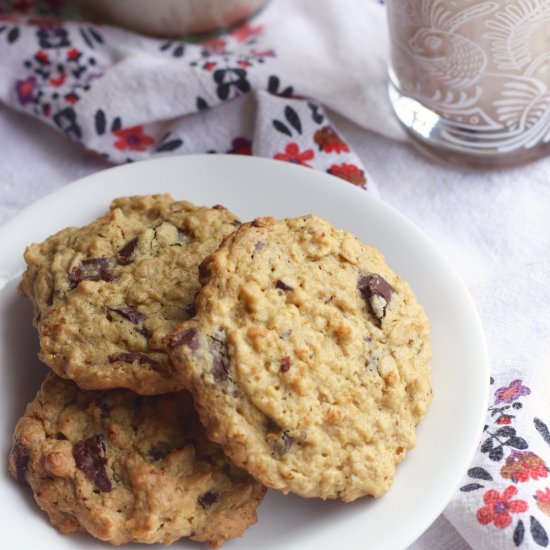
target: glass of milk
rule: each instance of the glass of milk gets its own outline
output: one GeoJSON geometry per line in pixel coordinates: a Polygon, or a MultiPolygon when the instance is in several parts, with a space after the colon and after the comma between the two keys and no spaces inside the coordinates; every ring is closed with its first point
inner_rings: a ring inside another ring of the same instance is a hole
{"type": "Polygon", "coordinates": [[[485,168],[508,166],[529,161],[550,153],[550,0],[386,0],[391,41],[390,98],[396,115],[415,143],[431,155],[456,164],[485,168]]]}

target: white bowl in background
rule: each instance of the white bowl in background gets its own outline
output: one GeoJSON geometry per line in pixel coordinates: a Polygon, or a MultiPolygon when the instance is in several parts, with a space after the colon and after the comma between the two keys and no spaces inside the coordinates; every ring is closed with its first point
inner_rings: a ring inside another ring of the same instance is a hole
{"type": "Polygon", "coordinates": [[[249,17],[264,4],[265,0],[78,0],[82,7],[91,15],[106,23],[124,27],[142,33],[166,37],[175,37],[187,34],[210,32],[236,23],[249,17]]]}

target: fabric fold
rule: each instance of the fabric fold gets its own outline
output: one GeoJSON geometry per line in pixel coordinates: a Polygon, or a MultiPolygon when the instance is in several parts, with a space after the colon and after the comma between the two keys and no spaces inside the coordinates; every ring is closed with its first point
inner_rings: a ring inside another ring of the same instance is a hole
{"type": "MultiPolygon", "coordinates": [[[[377,94],[365,94],[363,83],[373,80],[375,86],[386,85],[382,56],[349,56],[350,39],[373,46],[376,38],[358,29],[351,37],[344,23],[335,24],[338,9],[328,3],[321,10],[309,0],[296,3],[280,0],[269,4],[252,20],[223,34],[194,42],[150,38],[112,27],[48,17],[1,13],[0,50],[4,62],[0,67],[0,99],[10,107],[33,115],[112,163],[136,161],[153,155],[214,152],[236,152],[276,158],[318,168],[364,188],[375,189],[364,167],[324,112],[324,105],[386,134],[398,134],[393,117],[376,120],[389,107],[386,100],[376,100],[380,108],[369,107],[377,94]],[[368,71],[372,62],[380,64],[377,70],[368,71]],[[331,42],[325,39],[330,32],[336,34],[331,42]]],[[[380,5],[370,4],[369,11],[381,21],[384,13],[380,5]]],[[[359,2],[349,2],[350,9],[359,10],[359,2]]]]}

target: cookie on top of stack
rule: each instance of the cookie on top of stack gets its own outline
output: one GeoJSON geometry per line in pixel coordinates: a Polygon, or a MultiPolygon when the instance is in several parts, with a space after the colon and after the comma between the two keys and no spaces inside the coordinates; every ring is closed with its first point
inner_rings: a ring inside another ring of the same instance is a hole
{"type": "Polygon", "coordinates": [[[415,426],[424,415],[431,400],[429,324],[423,309],[417,302],[408,284],[390,269],[379,252],[314,215],[280,221],[265,217],[243,225],[223,241],[220,247],[201,264],[201,289],[195,302],[196,315],[183,323],[171,337],[171,360],[183,385],[191,390],[200,417],[211,440],[221,445],[227,456],[267,486],[306,497],[338,498],[348,502],[365,495],[379,496],[387,491],[393,480],[396,465],[415,444],[415,426]]]}
{"type": "Polygon", "coordinates": [[[116,199],[107,214],[83,228],[68,228],[25,251],[28,268],[19,289],[34,302],[42,359],[53,371],[16,427],[10,461],[11,475],[30,484],[39,505],[49,514],[51,523],[64,533],[82,529],[108,542],[170,542],[185,536],[218,546],[253,523],[266,486],[307,497],[338,498],[348,502],[365,495],[380,496],[391,486],[396,466],[415,443],[415,428],[431,402],[429,321],[407,283],[390,269],[379,252],[314,215],[280,221],[265,217],[243,225],[225,207],[199,207],[162,195],[116,199]]]}

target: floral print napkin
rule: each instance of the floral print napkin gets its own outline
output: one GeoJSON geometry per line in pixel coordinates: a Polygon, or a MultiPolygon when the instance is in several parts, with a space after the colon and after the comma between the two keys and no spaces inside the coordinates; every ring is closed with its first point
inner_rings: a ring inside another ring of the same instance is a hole
{"type": "Polygon", "coordinates": [[[374,189],[362,164],[333,123],[318,100],[308,96],[307,87],[300,85],[310,76],[296,71],[286,49],[281,52],[280,9],[275,1],[254,19],[223,34],[193,41],[154,39],[119,29],[66,18],[62,1],[0,0],[0,100],[11,107],[37,117],[112,163],[130,162],[160,155],[190,153],[227,153],[263,156],[319,169],[365,189],[374,189]]]}
{"type": "Polygon", "coordinates": [[[530,403],[532,389],[521,379],[517,378],[499,387],[491,377],[492,395],[489,412],[478,455],[470,468],[458,495],[449,506],[448,513],[457,516],[458,527],[472,531],[472,525],[467,523],[473,521],[474,531],[478,531],[478,541],[499,534],[484,546],[485,548],[540,547],[545,548],[549,545],[548,530],[548,518],[550,514],[550,484],[549,469],[543,457],[547,457],[550,444],[550,431],[544,420],[532,414],[530,403]],[[469,503],[468,514],[464,514],[464,503],[469,503]]]}

